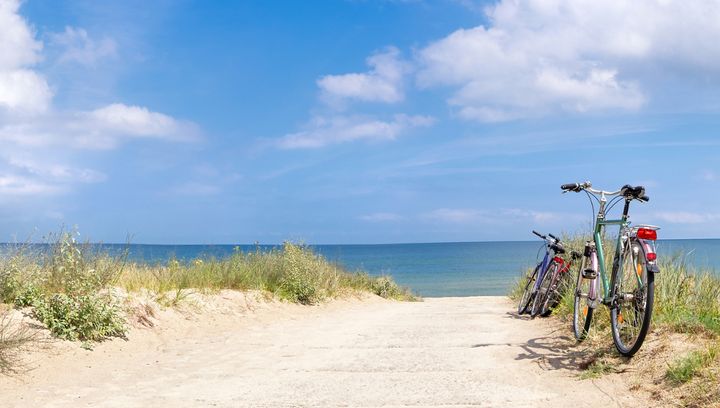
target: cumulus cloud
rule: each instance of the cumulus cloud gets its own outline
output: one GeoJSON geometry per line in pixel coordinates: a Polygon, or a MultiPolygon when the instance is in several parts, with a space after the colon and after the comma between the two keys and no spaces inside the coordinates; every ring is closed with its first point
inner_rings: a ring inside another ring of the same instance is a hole
{"type": "Polygon", "coordinates": [[[435,122],[432,117],[418,115],[414,116],[399,114],[388,120],[381,120],[376,118],[361,116],[342,116],[342,115],[327,117],[322,116],[316,117],[306,126],[306,130],[286,135],[277,141],[279,147],[287,149],[310,148],[318,148],[333,144],[361,140],[379,141],[386,140],[393,140],[406,131],[413,128],[430,126],[435,122]]]}
{"type": "Polygon", "coordinates": [[[145,138],[172,141],[193,141],[199,138],[200,132],[197,126],[191,122],[178,120],[166,115],[151,111],[146,108],[121,104],[113,104],[90,111],[49,112],[40,116],[9,118],[0,125],[0,140],[27,148],[59,147],[77,149],[110,149],[127,140],[145,138]]]}
{"type": "Polygon", "coordinates": [[[407,71],[408,65],[400,59],[400,51],[394,47],[389,48],[371,56],[366,60],[371,69],[368,73],[354,73],[339,75],[328,75],[318,79],[317,84],[326,100],[332,102],[345,99],[372,102],[394,103],[403,100],[404,96],[402,89],[402,83],[404,75],[407,71]]]}
{"type": "Polygon", "coordinates": [[[52,95],[50,88],[45,79],[29,68],[40,60],[40,52],[42,48],[42,43],[36,40],[28,24],[18,14],[19,0],[0,0],[0,109],[9,110],[15,112],[42,112],[48,108],[52,95]]]}
{"type": "Polygon", "coordinates": [[[684,2],[649,1],[626,2],[618,0],[600,2],[567,0],[522,2],[505,0],[486,9],[489,25],[458,30],[418,51],[420,68],[417,79],[422,87],[447,86],[457,89],[449,100],[461,117],[483,121],[501,121],[560,112],[583,112],[609,110],[634,110],[643,106],[649,98],[640,86],[646,73],[672,69],[699,74],[717,73],[720,68],[720,44],[715,40],[720,34],[720,3],[709,1],[688,3],[684,2]]]}
{"type": "MultiPolygon", "coordinates": [[[[46,195],[69,191],[76,183],[95,183],[105,181],[107,175],[79,164],[83,157],[78,151],[90,149],[110,149],[127,140],[144,138],[171,141],[188,141],[198,139],[199,131],[196,125],[143,107],[116,103],[85,111],[55,108],[52,103],[53,95],[51,87],[37,65],[42,59],[43,43],[37,39],[29,23],[19,15],[19,0],[0,0],[0,142],[4,144],[0,157],[0,195],[9,196],[46,195]]],[[[67,27],[63,33],[51,35],[50,42],[64,49],[58,61],[92,65],[101,58],[116,55],[115,43],[107,38],[95,42],[84,29],[67,27]]]]}
{"type": "Polygon", "coordinates": [[[90,37],[85,29],[67,26],[63,32],[50,35],[51,44],[61,47],[63,50],[58,60],[64,63],[72,62],[91,66],[96,64],[100,60],[104,58],[116,56],[117,49],[115,41],[111,38],[106,37],[99,40],[96,40],[90,37]]]}

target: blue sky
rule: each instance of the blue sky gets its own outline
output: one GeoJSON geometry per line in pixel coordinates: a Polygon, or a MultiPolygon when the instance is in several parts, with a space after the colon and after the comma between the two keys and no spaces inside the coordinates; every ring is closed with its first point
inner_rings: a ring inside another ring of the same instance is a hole
{"type": "Polygon", "coordinates": [[[39,239],[46,233],[75,225],[86,238],[107,242],[172,243],[275,243],[290,239],[313,243],[362,243],[515,240],[531,239],[530,230],[579,232],[590,223],[590,209],[583,195],[560,195],[561,183],[588,180],[598,187],[612,190],[626,183],[644,184],[652,202],[633,207],[632,220],[662,225],[661,238],[720,237],[720,24],[720,5],[713,1],[685,2],[502,1],[482,2],[469,0],[221,1],[98,2],[94,1],[0,0],[0,239],[39,239]]]}

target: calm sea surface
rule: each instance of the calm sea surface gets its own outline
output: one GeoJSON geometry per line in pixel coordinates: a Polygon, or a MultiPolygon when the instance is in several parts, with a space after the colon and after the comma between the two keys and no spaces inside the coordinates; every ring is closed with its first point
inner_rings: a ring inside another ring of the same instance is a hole
{"type": "MultiPolygon", "coordinates": [[[[443,296],[504,295],[516,279],[528,268],[535,265],[542,256],[544,248],[542,242],[537,241],[401,244],[359,245],[314,245],[313,249],[330,260],[341,264],[351,270],[364,270],[374,275],[389,274],[400,284],[411,288],[414,292],[426,297],[443,296]]],[[[237,248],[243,251],[269,250],[280,246],[262,245],[258,247],[251,245],[186,245],[100,244],[103,249],[112,254],[119,254],[128,250],[130,260],[154,264],[163,264],[171,260],[188,261],[198,258],[223,258],[229,256],[237,248]]],[[[689,263],[700,269],[709,269],[720,273],[720,239],[704,239],[700,240],[658,240],[658,253],[662,256],[683,254],[689,263]]],[[[36,245],[36,249],[43,250],[47,245],[36,245]]]]}
{"type": "MultiPolygon", "coordinates": [[[[484,242],[450,243],[358,245],[317,245],[312,247],[331,261],[337,262],[352,270],[361,269],[377,275],[384,274],[390,275],[399,283],[426,297],[443,296],[505,295],[510,285],[525,269],[535,264],[538,256],[542,256],[542,243],[538,241],[516,242],[484,242]]],[[[232,245],[107,245],[103,248],[111,252],[129,249],[129,255],[132,260],[150,263],[164,263],[173,258],[183,261],[206,257],[222,258],[231,254],[236,246],[232,245]]],[[[701,240],[658,240],[658,250],[659,254],[686,254],[689,262],[699,268],[706,268],[720,271],[720,239],[701,240]]],[[[253,251],[257,247],[250,245],[239,245],[242,251],[253,251]]],[[[264,245],[259,248],[264,251],[274,247],[264,245]]]]}

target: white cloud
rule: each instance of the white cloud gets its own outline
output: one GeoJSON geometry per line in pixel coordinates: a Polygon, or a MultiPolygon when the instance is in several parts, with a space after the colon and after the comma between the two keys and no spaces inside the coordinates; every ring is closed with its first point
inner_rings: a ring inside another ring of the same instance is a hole
{"type": "Polygon", "coordinates": [[[444,223],[491,223],[494,221],[492,215],[488,212],[483,210],[467,209],[461,209],[441,208],[429,212],[422,215],[421,218],[432,221],[444,223]]]}
{"type": "Polygon", "coordinates": [[[42,48],[42,43],[36,40],[30,27],[18,13],[20,3],[19,0],[0,0],[0,40],[0,70],[13,70],[21,66],[31,65],[39,61],[40,57],[39,53],[42,48]]]}
{"type": "Polygon", "coordinates": [[[35,40],[34,35],[29,26],[18,14],[19,0],[0,0],[0,110],[4,109],[15,113],[40,112],[45,111],[49,106],[52,94],[49,86],[44,78],[29,68],[40,60],[41,42],[35,40]]]}
{"type": "Polygon", "coordinates": [[[194,123],[175,119],[167,115],[151,111],[146,108],[115,103],[92,111],[68,112],[48,112],[42,115],[22,116],[7,119],[4,123],[0,123],[0,141],[28,148],[42,148],[51,146],[75,149],[111,149],[124,141],[144,138],[180,142],[194,141],[200,139],[200,131],[194,123]]]}
{"type": "Polygon", "coordinates": [[[16,157],[11,157],[6,161],[10,166],[23,171],[30,175],[38,176],[43,179],[50,180],[54,182],[72,182],[93,183],[105,181],[108,177],[104,174],[89,168],[75,168],[61,164],[49,163],[47,160],[40,162],[30,159],[20,159],[16,157]]]}
{"type": "Polygon", "coordinates": [[[373,222],[393,222],[402,220],[405,218],[402,216],[394,213],[384,212],[377,212],[379,213],[374,213],[361,216],[360,219],[364,221],[373,222]]]}
{"type": "Polygon", "coordinates": [[[105,37],[98,41],[90,37],[85,29],[67,26],[63,32],[50,35],[50,40],[53,44],[63,48],[62,52],[58,59],[62,63],[73,62],[90,66],[94,65],[100,60],[104,58],[116,56],[117,50],[116,44],[113,39],[105,37]]]}
{"type": "Polygon", "coordinates": [[[105,131],[111,134],[115,134],[136,137],[147,137],[185,141],[192,140],[197,137],[198,131],[195,125],[189,122],[179,121],[165,114],[150,111],[147,108],[116,103],[79,115],[88,119],[90,126],[97,125],[96,131],[105,131]]]}
{"type": "Polygon", "coordinates": [[[49,195],[58,193],[63,191],[63,187],[47,182],[40,180],[13,174],[0,174],[0,194],[6,197],[38,195],[49,195]]]}
{"type": "Polygon", "coordinates": [[[579,221],[585,218],[575,214],[570,214],[531,210],[509,208],[492,210],[482,209],[454,208],[440,208],[421,215],[419,218],[436,222],[456,224],[497,224],[514,222],[518,222],[542,224],[547,224],[570,220],[579,221]]]}
{"type": "Polygon", "coordinates": [[[43,77],[30,70],[24,69],[13,69],[15,70],[0,71],[0,108],[5,107],[7,110],[22,113],[28,113],[41,112],[48,109],[52,97],[52,93],[49,86],[43,77]]]}
{"type": "Polygon", "coordinates": [[[696,224],[720,221],[720,213],[703,213],[683,211],[665,211],[663,212],[656,212],[652,214],[657,219],[671,223],[680,224],[696,224]]]}
{"type": "Polygon", "coordinates": [[[222,190],[219,186],[212,184],[200,182],[188,182],[183,184],[182,184],[175,187],[170,190],[171,193],[180,195],[197,196],[206,196],[219,194],[222,190]]]}
{"type": "Polygon", "coordinates": [[[412,128],[429,126],[434,123],[434,119],[427,116],[412,116],[400,114],[395,116],[390,120],[382,120],[361,116],[349,116],[315,117],[308,126],[306,130],[286,135],[278,140],[278,146],[285,149],[308,148],[318,148],[333,144],[362,140],[380,141],[385,140],[393,140],[406,131],[412,128]]]}
{"type": "Polygon", "coordinates": [[[500,121],[563,112],[586,112],[612,109],[633,110],[643,107],[648,97],[640,86],[647,73],[663,72],[666,78],[672,70],[681,71],[683,80],[709,73],[716,76],[720,68],[720,44],[716,39],[720,37],[720,3],[714,1],[690,2],[646,1],[627,2],[618,0],[598,2],[588,0],[522,1],[504,0],[485,10],[490,24],[469,29],[461,29],[419,51],[418,60],[420,67],[417,79],[421,87],[448,86],[457,89],[448,102],[457,108],[461,117],[483,121],[500,121]]]}
{"type": "Polygon", "coordinates": [[[398,48],[391,47],[384,51],[373,55],[366,60],[371,69],[368,73],[354,73],[339,75],[328,75],[321,78],[316,83],[321,90],[324,98],[331,103],[344,99],[357,100],[369,102],[379,102],[392,103],[401,101],[404,97],[402,86],[403,78],[408,69],[407,64],[400,60],[398,48]]]}

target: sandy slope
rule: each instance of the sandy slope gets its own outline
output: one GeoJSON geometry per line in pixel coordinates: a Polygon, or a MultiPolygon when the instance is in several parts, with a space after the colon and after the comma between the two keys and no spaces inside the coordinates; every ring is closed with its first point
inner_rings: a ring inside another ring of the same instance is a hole
{"type": "Polygon", "coordinates": [[[332,302],[324,306],[308,307],[249,300],[240,295],[224,291],[223,298],[203,311],[185,318],[174,312],[160,313],[155,328],[133,330],[129,341],[106,342],[90,352],[66,342],[50,344],[43,352],[33,353],[29,372],[0,379],[1,406],[28,407],[122,407],[353,406],[415,406],[576,407],[603,403],[609,406],[648,406],[615,379],[578,380],[572,354],[554,346],[559,333],[549,333],[546,323],[514,317],[511,304],[502,297],[438,298],[416,303],[391,302],[376,298],[332,302]]]}

